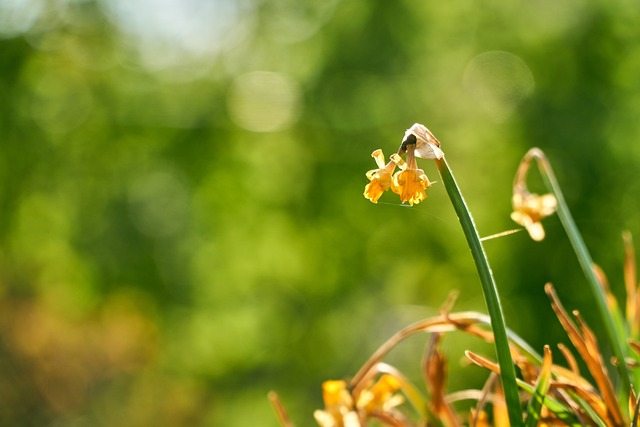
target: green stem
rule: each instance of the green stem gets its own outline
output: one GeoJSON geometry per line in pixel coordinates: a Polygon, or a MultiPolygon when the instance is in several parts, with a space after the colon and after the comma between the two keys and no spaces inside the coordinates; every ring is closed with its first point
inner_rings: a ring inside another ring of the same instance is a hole
{"type": "Polygon", "coordinates": [[[625,361],[626,352],[619,339],[615,322],[606,302],[606,298],[593,268],[593,261],[568,208],[562,192],[551,167],[544,153],[539,148],[531,148],[523,159],[519,173],[523,173],[532,159],[536,159],[544,182],[547,187],[554,195],[557,201],[557,213],[570,241],[594,297],[600,317],[604,325],[609,343],[618,362],[617,367],[622,385],[622,394],[621,407],[626,409],[630,387],[630,380],[625,361]]]}
{"type": "Polygon", "coordinates": [[[511,427],[521,427],[523,422],[514,365],[511,357],[503,313],[496,285],[485,253],[473,220],[446,160],[442,158],[435,161],[445,187],[462,227],[473,257],[483,288],[483,292],[490,317],[494,336],[494,340],[505,396],[510,423],[511,427]]]}

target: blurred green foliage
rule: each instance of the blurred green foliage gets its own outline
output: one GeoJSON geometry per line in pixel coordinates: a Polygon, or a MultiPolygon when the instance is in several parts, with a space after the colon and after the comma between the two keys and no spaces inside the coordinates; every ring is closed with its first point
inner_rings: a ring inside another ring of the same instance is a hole
{"type": "MultiPolygon", "coordinates": [[[[299,425],[312,425],[311,411],[321,405],[320,382],[350,375],[386,337],[409,322],[433,314],[453,288],[462,292],[457,308],[485,311],[479,284],[459,226],[441,185],[433,185],[426,202],[409,209],[388,194],[375,206],[362,197],[366,171],[375,167],[369,155],[376,147],[393,153],[409,125],[421,121],[439,138],[482,234],[489,235],[516,226],[509,221],[511,182],[521,156],[534,144],[547,152],[594,259],[604,267],[617,294],[622,291],[622,230],[640,233],[640,120],[640,4],[630,0],[448,1],[329,0],[320,2],[284,0],[145,0],[0,0],[0,425],[117,426],[278,425],[265,394],[275,388],[299,425]]],[[[556,217],[546,220],[547,239],[538,245],[521,233],[485,243],[503,299],[507,323],[537,349],[564,339],[541,288],[546,281],[554,282],[567,307],[581,309],[587,319],[595,319],[583,278],[556,217]]],[[[477,386],[485,373],[458,363],[464,348],[481,344],[447,339],[453,388],[477,386]]],[[[390,360],[415,375],[424,343],[414,339],[393,352],[390,360]]],[[[425,161],[420,165],[436,181],[435,167],[425,161]]]]}

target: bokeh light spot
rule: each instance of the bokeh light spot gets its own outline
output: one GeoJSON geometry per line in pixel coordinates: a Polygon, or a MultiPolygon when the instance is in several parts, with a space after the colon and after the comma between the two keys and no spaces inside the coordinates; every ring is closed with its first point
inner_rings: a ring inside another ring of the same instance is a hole
{"type": "Polygon", "coordinates": [[[94,105],[94,100],[90,90],[85,82],[77,76],[60,72],[48,73],[41,77],[33,89],[31,101],[31,114],[36,123],[47,132],[56,133],[64,133],[72,131],[82,124],[89,117],[94,105]]]}
{"type": "Polygon", "coordinates": [[[250,15],[247,10],[251,5],[251,1],[239,0],[143,0],[134,1],[122,0],[104,0],[102,4],[109,19],[120,28],[130,45],[140,55],[141,63],[155,70],[187,64],[199,59],[213,58],[222,50],[232,46],[246,30],[244,26],[244,17],[250,15]]]}
{"type": "Polygon", "coordinates": [[[296,0],[279,0],[275,1],[271,1],[265,4],[268,15],[270,19],[266,20],[265,24],[268,29],[267,33],[269,37],[280,42],[291,43],[299,42],[313,36],[332,17],[339,0],[326,0],[319,2],[300,2],[296,0]]]}
{"type": "Polygon", "coordinates": [[[18,36],[29,31],[42,11],[42,2],[27,0],[0,0],[0,38],[9,38],[18,36]]]}
{"type": "Polygon", "coordinates": [[[300,90],[296,82],[289,77],[279,73],[260,71],[256,71],[239,76],[232,85],[229,92],[227,102],[229,114],[235,124],[245,129],[256,132],[272,132],[284,130],[291,126],[297,119],[300,113],[300,90]]]}
{"type": "Polygon", "coordinates": [[[184,186],[180,180],[171,173],[163,171],[156,171],[141,177],[134,181],[129,192],[129,203],[132,220],[139,231],[148,236],[160,238],[172,236],[184,230],[187,221],[188,205],[188,198],[184,186]]]}
{"type": "Polygon", "coordinates": [[[465,88],[478,103],[494,120],[499,121],[503,120],[510,115],[520,103],[533,93],[535,84],[531,71],[525,62],[517,56],[503,51],[489,51],[481,54],[472,59],[467,66],[463,78],[463,83],[465,88]]]}

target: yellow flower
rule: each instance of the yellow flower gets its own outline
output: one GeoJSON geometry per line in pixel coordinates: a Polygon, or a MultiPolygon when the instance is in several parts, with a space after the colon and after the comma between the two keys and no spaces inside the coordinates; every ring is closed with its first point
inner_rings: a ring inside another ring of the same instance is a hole
{"type": "Polygon", "coordinates": [[[363,195],[374,203],[377,203],[383,192],[387,190],[393,186],[392,174],[396,165],[393,161],[385,164],[385,159],[382,150],[376,149],[371,155],[375,160],[378,166],[378,169],[368,171],[366,175],[370,182],[370,183],[366,185],[363,195]]]}
{"type": "Polygon", "coordinates": [[[410,205],[418,204],[427,197],[425,190],[430,187],[431,184],[423,170],[417,168],[414,151],[414,145],[407,145],[407,161],[405,162],[401,157],[396,154],[391,155],[392,160],[402,169],[394,175],[392,189],[395,193],[399,195],[403,203],[408,201],[410,205]]]}
{"type": "Polygon", "coordinates": [[[370,418],[374,418],[378,415],[384,415],[396,419],[398,415],[393,409],[403,403],[404,399],[402,395],[397,393],[402,387],[400,380],[391,374],[383,374],[376,382],[363,389],[358,395],[352,396],[345,381],[339,380],[333,380],[325,381],[322,386],[325,409],[314,411],[314,416],[320,427],[361,427],[370,418]],[[354,406],[354,399],[357,403],[354,406]]]}
{"type": "Polygon", "coordinates": [[[325,410],[315,410],[314,417],[321,427],[361,427],[358,415],[354,409],[353,400],[347,386],[346,382],[342,380],[330,380],[324,382],[322,386],[325,410]]]}
{"type": "Polygon", "coordinates": [[[388,413],[395,407],[403,403],[405,399],[399,394],[395,394],[402,386],[399,380],[395,377],[389,374],[384,374],[379,379],[370,389],[365,389],[358,398],[357,405],[358,409],[364,411],[368,414],[375,412],[388,413]]]}
{"type": "Polygon", "coordinates": [[[551,194],[539,195],[530,193],[522,189],[519,191],[514,192],[512,199],[513,211],[511,215],[512,220],[525,227],[533,240],[538,241],[544,240],[545,232],[540,221],[545,217],[549,216],[555,212],[557,204],[556,198],[551,194]]]}

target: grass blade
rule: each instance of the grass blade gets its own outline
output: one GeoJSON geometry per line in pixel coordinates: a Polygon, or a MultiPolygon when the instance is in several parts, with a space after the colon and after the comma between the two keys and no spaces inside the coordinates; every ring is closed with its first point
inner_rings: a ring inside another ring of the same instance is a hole
{"type": "Polygon", "coordinates": [[[544,400],[548,392],[550,386],[552,361],[551,352],[549,346],[544,346],[544,361],[539,376],[535,392],[529,402],[527,410],[527,417],[525,423],[525,427],[537,427],[539,422],[544,400]]]}
{"type": "Polygon", "coordinates": [[[502,375],[502,380],[510,423],[512,427],[521,427],[523,424],[514,364],[510,353],[505,322],[497,288],[483,247],[473,220],[453,175],[446,160],[443,158],[434,160],[445,187],[462,227],[473,257],[480,279],[495,338],[494,342],[498,361],[502,375]]]}

